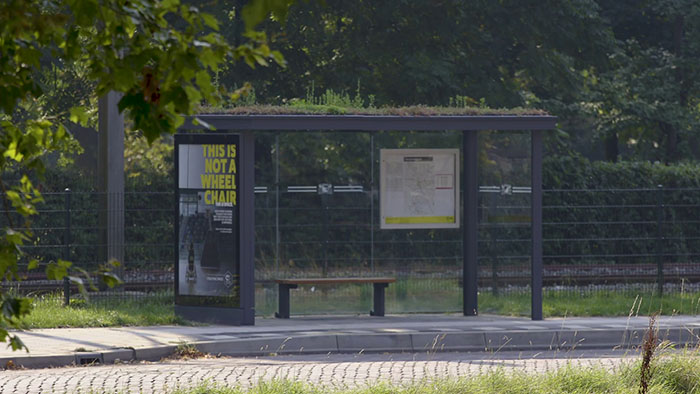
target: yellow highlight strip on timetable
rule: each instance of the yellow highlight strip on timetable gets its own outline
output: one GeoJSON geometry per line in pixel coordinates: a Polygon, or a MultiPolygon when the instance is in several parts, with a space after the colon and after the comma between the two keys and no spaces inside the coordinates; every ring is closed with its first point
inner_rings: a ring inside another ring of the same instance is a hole
{"type": "Polygon", "coordinates": [[[422,216],[420,217],[388,217],[384,220],[386,224],[421,224],[444,223],[455,223],[455,216],[422,216]]]}

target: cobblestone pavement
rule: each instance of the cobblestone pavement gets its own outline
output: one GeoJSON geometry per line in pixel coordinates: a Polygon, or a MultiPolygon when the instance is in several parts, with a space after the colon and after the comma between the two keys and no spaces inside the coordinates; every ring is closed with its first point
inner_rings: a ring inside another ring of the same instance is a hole
{"type": "Polygon", "coordinates": [[[251,358],[206,358],[145,363],[29,370],[7,370],[0,372],[0,393],[101,393],[105,392],[132,393],[168,392],[178,388],[188,388],[206,381],[214,384],[249,387],[259,382],[277,379],[286,379],[321,385],[331,388],[349,388],[370,385],[381,381],[399,384],[437,378],[474,376],[500,367],[507,372],[516,370],[534,373],[551,371],[569,364],[582,367],[601,366],[607,369],[613,369],[631,360],[630,355],[619,352],[594,353],[525,353],[505,352],[491,355],[480,353],[393,354],[316,355],[251,358]]]}

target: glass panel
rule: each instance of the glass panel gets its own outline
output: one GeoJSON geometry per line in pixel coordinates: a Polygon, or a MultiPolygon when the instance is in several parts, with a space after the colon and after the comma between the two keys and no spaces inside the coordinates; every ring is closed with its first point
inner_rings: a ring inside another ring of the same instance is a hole
{"type": "MultiPolygon", "coordinates": [[[[310,277],[388,276],[397,278],[397,282],[389,285],[386,294],[386,313],[411,312],[461,311],[460,277],[462,268],[461,229],[379,230],[379,158],[381,149],[461,148],[461,132],[374,132],[336,132],[289,132],[256,134],[256,281],[256,312],[267,316],[277,310],[277,288],[273,281],[277,278],[310,277]]],[[[340,313],[367,313],[372,307],[372,286],[368,284],[345,284],[329,286],[302,286],[291,292],[291,314],[340,313]]]]}
{"type": "MultiPolygon", "coordinates": [[[[258,282],[256,310],[262,314],[270,314],[277,309],[277,289],[272,279],[290,277],[392,276],[398,281],[388,287],[386,295],[386,313],[417,312],[458,312],[462,310],[462,226],[458,229],[416,229],[384,230],[379,228],[379,182],[381,149],[432,149],[461,147],[462,132],[385,132],[359,132],[284,132],[257,139],[256,186],[268,188],[256,194],[256,278],[258,282]],[[279,195],[274,193],[279,184],[279,195]]],[[[530,132],[479,132],[479,312],[530,316],[531,186],[530,132]]],[[[372,286],[366,285],[301,286],[292,292],[292,314],[337,313],[366,313],[372,306],[372,286]]]]}
{"type": "Polygon", "coordinates": [[[484,314],[496,314],[529,316],[531,308],[530,292],[531,274],[531,168],[530,133],[517,131],[484,131],[479,133],[479,202],[478,259],[479,313],[484,314]]]}
{"type": "Polygon", "coordinates": [[[397,282],[387,288],[386,308],[388,313],[419,312],[457,312],[462,310],[461,274],[462,270],[462,228],[452,229],[379,229],[379,162],[381,149],[461,149],[462,133],[454,131],[434,132],[389,132],[375,133],[374,150],[375,207],[374,214],[374,263],[376,274],[397,277],[397,282]]]}

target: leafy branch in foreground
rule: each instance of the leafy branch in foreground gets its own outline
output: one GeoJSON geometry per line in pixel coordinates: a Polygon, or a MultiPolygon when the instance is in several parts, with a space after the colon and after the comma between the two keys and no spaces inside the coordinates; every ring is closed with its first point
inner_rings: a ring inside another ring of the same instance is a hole
{"type": "MultiPolygon", "coordinates": [[[[119,106],[134,127],[151,142],[164,133],[173,133],[201,102],[217,103],[223,94],[210,79],[228,58],[240,59],[251,65],[266,65],[269,60],[282,64],[280,52],[270,50],[264,33],[254,31],[255,24],[272,12],[281,15],[288,5],[289,0],[253,0],[243,9],[249,40],[234,49],[220,36],[216,18],[178,0],[11,0],[0,2],[0,133],[0,185],[2,189],[3,224],[0,236],[0,275],[3,280],[19,280],[18,267],[25,262],[30,270],[40,265],[26,253],[24,248],[32,239],[30,218],[37,213],[36,205],[42,201],[41,192],[31,181],[41,177],[45,169],[42,159],[50,152],[69,152],[78,148],[70,132],[70,122],[87,124],[90,109],[81,101],[68,110],[54,112],[46,105],[40,75],[58,64],[79,64],[85,80],[93,84],[98,96],[114,90],[123,94],[119,106]]],[[[0,341],[8,341],[15,351],[25,345],[7,330],[18,326],[18,320],[31,311],[31,300],[1,293],[0,341]]],[[[47,276],[52,280],[68,276],[79,283],[78,277],[70,274],[71,264],[64,260],[47,265],[47,276]]],[[[105,272],[107,284],[116,284],[117,278],[105,272]]]]}

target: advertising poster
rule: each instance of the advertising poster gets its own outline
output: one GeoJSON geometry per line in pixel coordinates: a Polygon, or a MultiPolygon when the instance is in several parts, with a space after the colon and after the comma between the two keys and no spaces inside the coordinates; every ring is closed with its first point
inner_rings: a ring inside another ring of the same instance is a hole
{"type": "Polygon", "coordinates": [[[459,149],[382,149],[380,153],[381,158],[380,173],[380,207],[381,229],[459,228],[459,149]]]}
{"type": "Polygon", "coordinates": [[[239,209],[239,182],[238,137],[229,135],[224,143],[198,144],[178,144],[176,153],[178,161],[178,197],[179,213],[178,226],[177,295],[180,303],[195,305],[221,305],[238,308],[240,297],[239,209]]]}

